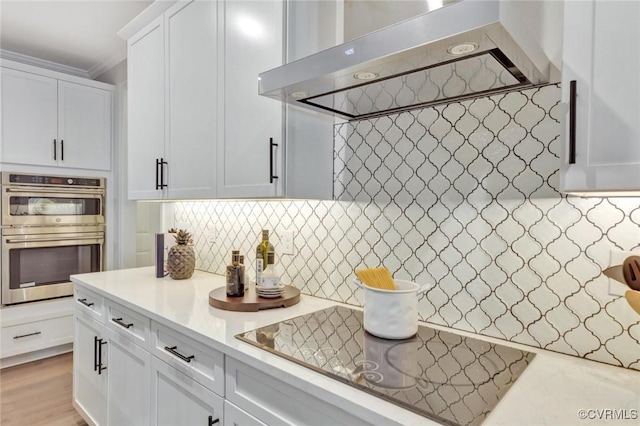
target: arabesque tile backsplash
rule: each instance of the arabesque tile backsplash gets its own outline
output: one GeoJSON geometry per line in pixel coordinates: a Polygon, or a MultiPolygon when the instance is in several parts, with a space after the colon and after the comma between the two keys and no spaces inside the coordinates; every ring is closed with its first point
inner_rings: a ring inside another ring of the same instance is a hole
{"type": "Polygon", "coordinates": [[[640,250],[640,207],[639,198],[569,198],[557,192],[560,142],[560,87],[554,85],[445,105],[334,126],[334,201],[224,201],[175,203],[172,207],[174,224],[187,223],[196,236],[197,269],[223,274],[232,249],[240,249],[247,259],[249,277],[253,276],[254,251],[262,229],[270,229],[284,281],[299,287],[303,293],[360,306],[362,292],[353,284],[354,268],[385,265],[396,278],[434,284],[419,301],[420,318],[429,322],[634,369],[640,369],[640,318],[627,304],[623,297],[609,295],[609,280],[600,273],[610,265],[611,250],[640,250]],[[295,231],[295,256],[278,254],[279,235],[288,228],[295,231]],[[200,237],[213,226],[218,236],[213,244],[200,237]]]}

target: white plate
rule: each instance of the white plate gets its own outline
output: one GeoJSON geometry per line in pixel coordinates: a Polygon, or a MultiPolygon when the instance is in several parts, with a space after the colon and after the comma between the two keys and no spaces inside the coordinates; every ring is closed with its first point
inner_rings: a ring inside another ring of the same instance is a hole
{"type": "Polygon", "coordinates": [[[283,293],[284,291],[284,289],[280,289],[266,290],[257,289],[256,292],[259,293],[283,293]]]}
{"type": "Polygon", "coordinates": [[[282,296],[282,294],[262,294],[258,293],[258,296],[264,298],[277,298],[282,296]]]}
{"type": "Polygon", "coordinates": [[[257,285],[256,288],[258,290],[283,290],[285,287],[285,285],[281,284],[277,286],[263,286],[257,285]]]}
{"type": "Polygon", "coordinates": [[[266,289],[257,288],[256,291],[258,293],[282,293],[286,290],[284,288],[280,288],[266,289]]]}

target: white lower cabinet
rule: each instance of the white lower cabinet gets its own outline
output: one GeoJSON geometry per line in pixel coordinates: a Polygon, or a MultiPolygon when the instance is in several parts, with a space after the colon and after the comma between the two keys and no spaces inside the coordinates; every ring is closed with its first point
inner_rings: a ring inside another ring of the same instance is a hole
{"type": "Polygon", "coordinates": [[[361,418],[349,412],[346,406],[327,403],[273,376],[228,356],[190,334],[151,319],[130,306],[126,308],[105,297],[103,303],[91,293],[77,288],[75,313],[76,339],[74,353],[74,405],[89,424],[96,425],[127,426],[149,425],[158,426],[195,426],[232,425],[236,426],[319,425],[372,425],[361,418]]]}
{"type": "Polygon", "coordinates": [[[324,402],[256,369],[231,358],[227,357],[225,362],[226,384],[225,396],[227,400],[244,410],[266,424],[274,426],[279,425],[348,425],[353,426],[370,424],[340,408],[324,402]]]}
{"type": "Polygon", "coordinates": [[[72,342],[73,340],[73,317],[70,315],[63,316],[34,321],[26,321],[22,324],[18,324],[1,328],[0,333],[0,358],[9,357],[52,347],[72,342]]]}
{"type": "Polygon", "coordinates": [[[108,425],[145,425],[149,424],[150,367],[151,357],[148,352],[128,339],[109,331],[109,338],[107,342],[108,382],[108,425]]]}
{"type": "Polygon", "coordinates": [[[94,319],[84,313],[76,311],[76,339],[74,349],[74,403],[88,422],[97,425],[149,425],[149,410],[150,354],[127,338],[119,336],[94,319]]]}
{"type": "Polygon", "coordinates": [[[103,342],[106,342],[106,330],[104,326],[76,309],[75,324],[75,336],[73,370],[73,393],[74,405],[85,418],[89,424],[102,425],[107,424],[108,375],[102,367],[106,362],[103,342]],[[99,360],[103,361],[99,365],[99,360]]]}
{"type": "Polygon", "coordinates": [[[224,426],[266,426],[266,423],[264,423],[233,404],[226,400],[225,399],[224,406],[224,426]]]}
{"type": "MultiPolygon", "coordinates": [[[[89,424],[118,426],[157,425],[175,426],[180,425],[214,425],[223,423],[223,398],[214,392],[224,393],[224,355],[168,328],[154,323],[153,345],[149,347],[150,319],[107,299],[103,302],[105,314],[96,319],[93,311],[88,311],[86,297],[79,288],[75,313],[75,325],[76,341],[74,351],[74,405],[89,424]]],[[[102,312],[102,302],[98,311],[102,312]]],[[[98,306],[92,302],[91,307],[98,306]]]]}
{"type": "Polygon", "coordinates": [[[218,395],[224,395],[224,355],[220,352],[212,349],[178,332],[153,321],[152,326],[151,351],[153,355],[178,371],[188,376],[218,395]]]}
{"type": "Polygon", "coordinates": [[[222,425],[223,415],[223,399],[189,377],[155,357],[152,357],[152,373],[151,378],[152,400],[152,415],[151,424],[160,426],[191,425],[211,426],[215,424],[222,425]]]}

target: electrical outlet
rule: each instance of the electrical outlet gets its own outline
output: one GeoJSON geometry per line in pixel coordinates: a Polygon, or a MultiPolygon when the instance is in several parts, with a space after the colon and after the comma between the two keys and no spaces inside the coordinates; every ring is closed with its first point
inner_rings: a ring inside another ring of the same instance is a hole
{"type": "Polygon", "coordinates": [[[211,244],[215,243],[217,235],[216,228],[212,226],[208,226],[206,230],[205,235],[206,241],[210,244],[211,244]]]}
{"type": "MultiPolygon", "coordinates": [[[[640,253],[627,251],[615,250],[611,250],[610,255],[610,266],[622,265],[625,259],[630,256],[635,255],[640,255],[640,253]]],[[[624,294],[629,288],[628,286],[613,279],[609,279],[609,287],[608,294],[612,296],[624,296],[624,294]]]]}
{"type": "Polygon", "coordinates": [[[280,244],[282,254],[293,255],[294,253],[294,241],[293,243],[294,235],[294,230],[285,230],[282,234],[280,244]]]}

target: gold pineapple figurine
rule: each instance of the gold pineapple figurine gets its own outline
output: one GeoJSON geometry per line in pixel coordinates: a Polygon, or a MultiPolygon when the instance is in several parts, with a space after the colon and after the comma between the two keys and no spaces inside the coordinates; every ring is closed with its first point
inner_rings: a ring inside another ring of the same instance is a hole
{"type": "Polygon", "coordinates": [[[171,247],[168,254],[167,265],[169,274],[172,278],[177,280],[190,278],[193,274],[195,267],[195,253],[193,247],[188,244],[192,235],[185,230],[179,230],[175,236],[176,245],[171,247]]]}

